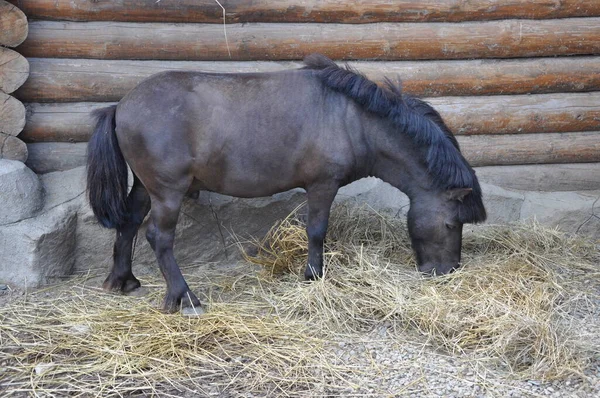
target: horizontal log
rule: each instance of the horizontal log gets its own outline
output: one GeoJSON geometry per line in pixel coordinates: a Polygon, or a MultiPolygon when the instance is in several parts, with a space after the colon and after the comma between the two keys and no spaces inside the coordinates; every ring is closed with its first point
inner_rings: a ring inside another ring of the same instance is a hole
{"type": "MultiPolygon", "coordinates": [[[[488,0],[452,1],[394,0],[363,0],[359,1],[337,0],[312,0],[300,2],[289,0],[278,1],[266,0],[222,0],[221,3],[226,10],[227,23],[255,22],[335,22],[348,23],[445,21],[450,22],[515,18],[545,19],[590,16],[600,16],[600,4],[594,0],[563,0],[559,1],[537,0],[497,0],[492,2],[488,0]]],[[[8,0],[18,5],[32,18],[87,21],[95,20],[149,22],[189,22],[222,23],[222,10],[216,2],[210,1],[200,2],[196,0],[163,0],[159,1],[137,0],[118,1],[110,0],[8,0]]]]}
{"type": "Polygon", "coordinates": [[[86,159],[86,153],[87,143],[36,143],[27,145],[28,153],[28,158],[25,164],[35,172],[39,174],[43,174],[55,171],[62,171],[85,165],[86,159]]]}
{"type": "MultiPolygon", "coordinates": [[[[404,91],[419,96],[455,96],[593,91],[600,89],[600,57],[565,57],[552,59],[545,58],[500,60],[367,62],[363,61],[352,62],[352,66],[377,82],[382,82],[386,76],[392,79],[402,78],[404,91]]],[[[145,78],[155,73],[167,70],[192,70],[223,73],[264,72],[298,68],[303,65],[299,62],[244,61],[240,62],[103,60],[30,58],[30,76],[26,83],[15,93],[16,97],[25,102],[49,102],[118,101],[132,88],[145,78]]]]}
{"type": "Polygon", "coordinates": [[[94,127],[93,120],[89,114],[94,110],[114,104],[112,103],[76,103],[54,104],[37,104],[27,104],[27,112],[28,114],[26,127],[19,137],[27,142],[83,142],[88,141],[94,127]]]}
{"type": "MultiPolygon", "coordinates": [[[[600,132],[585,132],[583,133],[556,133],[544,135],[528,134],[520,136],[516,145],[514,136],[485,136],[459,137],[463,152],[472,166],[510,165],[544,163],[578,163],[600,162],[600,132]]],[[[28,144],[29,156],[27,165],[37,173],[44,173],[65,170],[84,165],[87,143],[61,143],[49,142],[47,143],[34,143],[28,144]]]]}
{"type": "Polygon", "coordinates": [[[21,86],[26,81],[29,74],[29,63],[24,57],[15,51],[0,46],[0,91],[7,93],[12,93],[21,86]]]}
{"type": "Polygon", "coordinates": [[[482,182],[510,189],[536,191],[573,191],[600,190],[600,163],[571,163],[566,164],[544,164],[501,166],[487,166],[475,168],[478,178],[482,182]]]}
{"type": "Polygon", "coordinates": [[[449,23],[383,23],[363,25],[325,24],[232,24],[227,27],[227,41],[222,26],[215,24],[185,24],[106,22],[70,22],[32,21],[27,39],[18,49],[26,57],[125,59],[200,60],[296,60],[314,52],[320,52],[334,59],[376,59],[384,60],[413,59],[513,58],[518,57],[596,54],[600,52],[600,18],[573,18],[557,20],[510,20],[483,22],[449,23]]]}
{"type": "Polygon", "coordinates": [[[0,92],[0,133],[16,136],[22,131],[26,120],[26,113],[24,105],[19,101],[13,97],[2,92],[0,92]]]}
{"type": "Polygon", "coordinates": [[[4,0],[0,0],[0,45],[11,47],[16,47],[24,41],[28,33],[28,25],[27,18],[23,12],[12,4],[4,0]]]}
{"type": "Polygon", "coordinates": [[[26,144],[15,136],[7,135],[0,132],[0,159],[19,160],[17,161],[25,162],[27,159],[28,153],[26,144]]]}
{"type": "Polygon", "coordinates": [[[450,128],[457,135],[506,134],[541,133],[585,131],[600,130],[600,92],[563,94],[562,93],[518,96],[464,97],[449,97],[432,98],[427,101],[439,111],[450,128]]]}
{"type": "MultiPolygon", "coordinates": [[[[429,102],[439,111],[452,131],[459,135],[502,134],[517,134],[600,130],[600,92],[569,94],[546,94],[523,96],[455,97],[446,97],[430,98],[429,102]]],[[[58,103],[44,104],[36,103],[28,104],[28,120],[21,137],[28,142],[83,142],[88,140],[93,128],[89,113],[95,109],[107,106],[113,103],[103,103],[58,103]]]]}
{"type": "Polygon", "coordinates": [[[516,137],[512,135],[487,136],[461,136],[457,137],[463,152],[472,166],[509,165],[553,163],[581,163],[600,162],[600,131],[593,132],[535,134],[526,134],[516,137]]]}

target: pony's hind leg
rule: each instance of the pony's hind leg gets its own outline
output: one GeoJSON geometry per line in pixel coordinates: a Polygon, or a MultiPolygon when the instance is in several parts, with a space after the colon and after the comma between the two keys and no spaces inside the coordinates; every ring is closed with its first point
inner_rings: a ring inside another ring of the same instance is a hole
{"type": "Polygon", "coordinates": [[[162,274],[167,284],[167,292],[163,304],[163,311],[170,313],[176,312],[181,308],[192,307],[201,312],[203,311],[199,300],[190,290],[176,262],[173,252],[173,247],[176,227],[181,205],[185,192],[169,191],[168,193],[162,192],[161,196],[151,195],[152,208],[151,213],[151,219],[152,225],[148,227],[147,238],[155,253],[162,274]]]}
{"type": "Polygon", "coordinates": [[[117,228],[116,237],[113,254],[114,263],[111,271],[109,275],[103,283],[103,288],[112,291],[117,291],[125,293],[130,292],[141,286],[140,282],[135,277],[132,272],[132,246],[134,238],[139,228],[150,208],[150,198],[148,193],[138,178],[134,174],[134,179],[133,186],[127,198],[127,210],[129,217],[126,224],[117,228]]]}

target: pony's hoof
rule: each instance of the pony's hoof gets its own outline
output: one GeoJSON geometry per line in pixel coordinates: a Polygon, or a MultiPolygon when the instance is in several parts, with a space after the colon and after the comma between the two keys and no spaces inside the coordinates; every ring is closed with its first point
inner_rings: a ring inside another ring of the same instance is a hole
{"type": "Polygon", "coordinates": [[[312,266],[309,265],[305,270],[304,274],[305,278],[305,280],[310,281],[312,281],[320,279],[323,277],[323,272],[322,268],[316,268],[312,266]]]}
{"type": "Polygon", "coordinates": [[[111,274],[106,279],[103,284],[103,289],[110,292],[129,293],[139,288],[141,285],[140,281],[132,274],[124,277],[116,277],[111,274]]]}
{"type": "Polygon", "coordinates": [[[186,290],[185,292],[179,295],[174,295],[167,293],[167,294],[163,302],[162,311],[165,313],[173,313],[177,312],[186,308],[190,308],[192,313],[195,310],[199,314],[205,312],[200,301],[190,290],[186,290]]]}

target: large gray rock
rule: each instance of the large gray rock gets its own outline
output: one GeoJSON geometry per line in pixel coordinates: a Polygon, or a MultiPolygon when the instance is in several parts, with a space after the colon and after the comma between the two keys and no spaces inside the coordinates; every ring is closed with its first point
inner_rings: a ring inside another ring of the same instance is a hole
{"type": "Polygon", "coordinates": [[[489,184],[481,184],[483,195],[484,204],[488,215],[487,222],[496,224],[519,221],[521,218],[521,210],[524,200],[524,196],[522,192],[508,190],[489,184]]]}
{"type": "MultiPolygon", "coordinates": [[[[86,272],[90,270],[108,270],[112,263],[112,247],[115,236],[115,231],[104,228],[97,222],[91,210],[87,204],[82,204],[78,212],[76,234],[76,251],[74,268],[75,272],[86,272]]],[[[139,259],[139,249],[136,252],[136,259],[139,259]]],[[[139,234],[140,238],[145,240],[144,235],[139,234]]]]}
{"type": "Polygon", "coordinates": [[[75,231],[77,215],[75,205],[63,204],[39,216],[8,225],[0,227],[0,252],[2,256],[0,263],[0,283],[12,285],[24,288],[29,287],[35,287],[53,282],[72,273],[75,256],[75,231]]]}
{"type": "Polygon", "coordinates": [[[410,202],[407,196],[399,190],[377,178],[369,177],[352,183],[340,189],[336,198],[336,203],[346,202],[350,201],[359,205],[363,204],[368,205],[376,209],[384,210],[390,212],[400,215],[405,215],[408,211],[410,202]]]}
{"type": "Polygon", "coordinates": [[[26,144],[17,137],[0,132],[0,159],[17,160],[15,161],[26,162],[28,156],[28,152],[26,144]]]}
{"type": "MultiPolygon", "coordinates": [[[[240,259],[240,251],[237,242],[264,236],[276,221],[282,219],[306,199],[302,191],[291,191],[266,198],[241,199],[205,192],[200,193],[199,199],[185,199],[176,229],[174,252],[180,266],[187,266],[202,262],[210,262],[226,259],[231,260],[240,259]]],[[[115,237],[115,231],[102,228],[96,221],[90,208],[85,203],[79,212],[77,227],[77,239],[75,268],[77,272],[106,270],[112,265],[112,247],[115,237]]],[[[145,238],[148,218],[139,230],[134,259],[134,268],[144,271],[157,266],[155,256],[145,238]]]]}
{"type": "Polygon", "coordinates": [[[65,203],[75,201],[81,205],[85,200],[86,180],[85,167],[79,167],[77,168],[60,172],[55,172],[39,175],[39,178],[44,188],[44,211],[65,203]]]}
{"type": "Polygon", "coordinates": [[[42,186],[36,174],[21,162],[13,160],[0,159],[0,225],[12,223],[32,216],[42,208],[43,202],[43,193],[42,186]]]}
{"type": "Polygon", "coordinates": [[[100,227],[87,203],[86,192],[86,167],[79,167],[70,170],[54,172],[40,175],[40,179],[45,189],[45,198],[44,209],[48,210],[68,203],[76,209],[77,216],[75,226],[75,244],[74,271],[86,271],[92,269],[102,269],[110,267],[112,255],[112,245],[115,234],[114,230],[110,230],[100,227]]]}
{"type": "Polygon", "coordinates": [[[10,201],[16,208],[29,209],[28,217],[21,221],[0,226],[0,252],[3,256],[0,260],[0,283],[7,283],[20,287],[35,287],[55,281],[72,273],[75,259],[77,215],[83,203],[85,189],[84,168],[75,169],[64,172],[50,173],[39,177],[21,163],[12,161],[11,166],[14,171],[10,176],[16,181],[15,186],[23,190],[27,187],[36,194],[30,196],[24,195],[10,201]]]}
{"type": "Polygon", "coordinates": [[[546,192],[600,190],[600,163],[571,163],[569,164],[540,164],[518,165],[490,166],[476,167],[475,169],[480,182],[498,186],[508,189],[527,191],[542,191],[546,192]]]}
{"type": "Polygon", "coordinates": [[[596,239],[600,238],[600,191],[589,191],[585,192],[526,192],[524,201],[521,212],[521,220],[535,219],[542,224],[546,225],[559,227],[562,231],[570,233],[577,233],[596,239]]]}

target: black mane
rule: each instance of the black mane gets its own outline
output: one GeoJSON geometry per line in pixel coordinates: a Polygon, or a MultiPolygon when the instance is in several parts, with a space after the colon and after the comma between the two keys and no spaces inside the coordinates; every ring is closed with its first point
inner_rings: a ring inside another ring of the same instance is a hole
{"type": "Polygon", "coordinates": [[[425,160],[429,172],[438,187],[446,190],[456,188],[472,188],[472,193],[466,196],[459,207],[459,221],[463,223],[472,223],[483,222],[486,218],[486,213],[482,200],[481,188],[474,171],[462,155],[457,141],[437,111],[424,101],[402,93],[401,87],[386,79],[386,87],[381,87],[349,67],[341,68],[327,57],[319,54],[313,54],[303,59],[307,69],[316,70],[318,76],[325,86],[344,94],[358,103],[368,111],[389,119],[405,134],[411,137],[417,145],[428,148],[425,160]]]}

